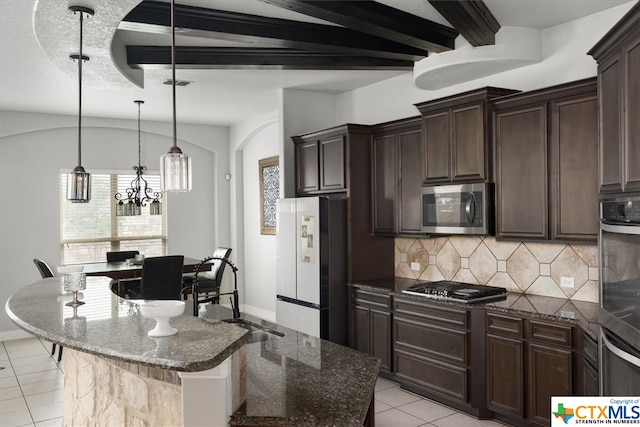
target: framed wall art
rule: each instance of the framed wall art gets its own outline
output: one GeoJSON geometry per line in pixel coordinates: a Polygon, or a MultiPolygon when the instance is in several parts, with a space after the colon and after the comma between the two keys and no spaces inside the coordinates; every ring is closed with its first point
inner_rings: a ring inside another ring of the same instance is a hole
{"type": "Polygon", "coordinates": [[[272,235],[276,235],[276,202],[280,194],[279,156],[275,156],[259,160],[260,201],[260,226],[261,234],[272,235]]]}

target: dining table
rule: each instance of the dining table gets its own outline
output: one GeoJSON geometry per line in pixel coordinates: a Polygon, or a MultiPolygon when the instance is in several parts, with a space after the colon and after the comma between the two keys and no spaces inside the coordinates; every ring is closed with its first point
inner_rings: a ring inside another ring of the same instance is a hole
{"type": "MultiPolygon", "coordinates": [[[[139,262],[128,262],[124,261],[116,262],[103,262],[80,264],[83,268],[83,272],[88,276],[107,276],[114,280],[114,290],[119,295],[123,296],[126,292],[128,284],[125,279],[129,279],[141,277],[143,261],[139,262]]],[[[201,263],[200,259],[184,257],[183,266],[183,273],[191,273],[195,272],[196,267],[201,263]]]]}
{"type": "MultiPolygon", "coordinates": [[[[142,272],[142,262],[136,263],[129,263],[124,261],[120,262],[106,262],[101,262],[80,264],[83,268],[83,272],[88,276],[106,276],[115,280],[140,277],[142,272]]],[[[199,259],[185,257],[183,264],[183,273],[189,273],[194,272],[196,267],[200,264],[201,260],[199,259]]]]}

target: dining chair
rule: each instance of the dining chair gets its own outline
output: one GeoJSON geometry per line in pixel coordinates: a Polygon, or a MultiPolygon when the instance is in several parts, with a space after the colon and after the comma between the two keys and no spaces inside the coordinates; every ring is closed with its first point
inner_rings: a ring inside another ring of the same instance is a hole
{"type": "Polygon", "coordinates": [[[144,260],[141,272],[141,277],[130,279],[121,279],[118,285],[124,285],[125,291],[131,299],[160,300],[179,300],[181,293],[184,256],[180,255],[170,255],[172,256],[149,257],[144,260]]]}
{"type": "Polygon", "coordinates": [[[111,251],[106,253],[106,258],[108,263],[123,262],[129,259],[133,258],[141,253],[137,250],[132,251],[111,251]]]}
{"type": "MultiPolygon", "coordinates": [[[[54,277],[54,274],[52,270],[45,261],[35,258],[33,261],[37,268],[40,274],[43,279],[45,278],[54,277]]],[[[63,348],[63,347],[59,345],[58,352],[58,357],[57,359],[59,363],[61,361],[63,348]]],[[[56,349],[56,344],[52,343],[51,355],[54,356],[56,349]]]]}
{"type": "MultiPolygon", "coordinates": [[[[218,294],[221,286],[226,264],[226,263],[215,259],[210,261],[212,266],[210,271],[201,272],[198,277],[198,293],[206,295],[207,297],[211,294],[218,294]]],[[[183,281],[182,296],[185,301],[192,292],[192,290],[194,273],[190,273],[183,275],[183,281]]],[[[233,249],[224,247],[219,247],[213,252],[213,257],[221,258],[227,260],[228,260],[233,249]]],[[[219,302],[216,298],[213,302],[217,303],[219,302]]]]}

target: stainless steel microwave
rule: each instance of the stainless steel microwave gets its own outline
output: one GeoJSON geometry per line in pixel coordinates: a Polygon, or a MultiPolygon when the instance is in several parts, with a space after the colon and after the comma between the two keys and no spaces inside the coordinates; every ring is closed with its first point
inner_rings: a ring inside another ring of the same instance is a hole
{"type": "Polygon", "coordinates": [[[431,186],[423,187],[421,199],[422,221],[422,231],[431,234],[463,234],[482,235],[493,234],[493,185],[486,183],[468,183],[462,184],[431,186]]]}

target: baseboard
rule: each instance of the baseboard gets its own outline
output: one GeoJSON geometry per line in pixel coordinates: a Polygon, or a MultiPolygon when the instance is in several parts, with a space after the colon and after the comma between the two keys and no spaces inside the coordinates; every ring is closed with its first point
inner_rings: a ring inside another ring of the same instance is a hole
{"type": "Polygon", "coordinates": [[[269,322],[275,323],[276,319],[275,312],[270,311],[244,304],[241,308],[242,312],[252,315],[265,320],[269,322]]]}
{"type": "Polygon", "coordinates": [[[7,341],[26,338],[32,337],[34,336],[25,331],[20,329],[18,330],[8,331],[4,331],[0,332],[0,341],[7,341]]]}

